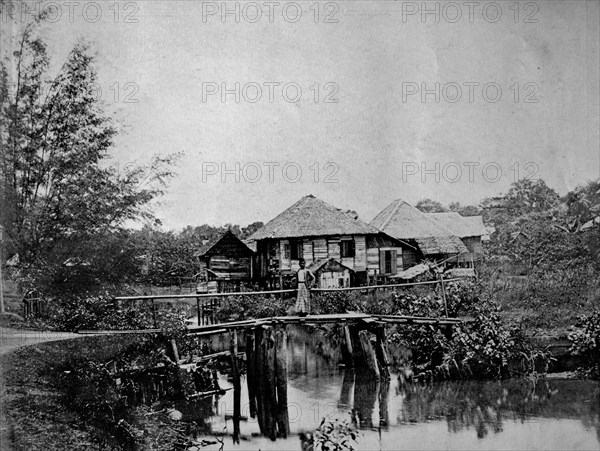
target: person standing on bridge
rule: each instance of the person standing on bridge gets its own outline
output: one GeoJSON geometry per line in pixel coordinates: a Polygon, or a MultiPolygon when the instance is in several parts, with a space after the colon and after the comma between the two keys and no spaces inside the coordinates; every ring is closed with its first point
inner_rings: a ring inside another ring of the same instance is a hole
{"type": "Polygon", "coordinates": [[[297,300],[295,308],[296,312],[301,316],[304,316],[310,313],[310,289],[316,278],[312,272],[305,268],[306,264],[304,259],[300,259],[299,263],[300,267],[297,273],[297,300]]]}

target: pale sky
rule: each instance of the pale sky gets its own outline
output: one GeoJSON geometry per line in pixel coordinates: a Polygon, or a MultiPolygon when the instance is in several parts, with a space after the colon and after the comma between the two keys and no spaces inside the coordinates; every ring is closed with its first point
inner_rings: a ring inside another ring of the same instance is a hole
{"type": "Polygon", "coordinates": [[[160,1],[107,3],[80,2],[76,5],[58,1],[62,16],[44,27],[54,62],[61,63],[77,38],[84,35],[98,52],[98,72],[105,106],[126,127],[113,148],[114,163],[145,162],[155,153],[184,152],[177,176],[155,210],[165,227],[178,229],[186,225],[265,222],[308,193],[340,207],[356,210],[368,222],[393,199],[402,198],[413,204],[426,196],[446,204],[455,200],[467,205],[506,191],[515,178],[534,173],[562,194],[587,180],[600,177],[599,110],[599,1],[559,1],[515,2],[426,2],[433,13],[421,16],[421,2],[368,1],[321,2],[316,19],[314,2],[226,2],[231,14],[221,17],[222,2],[160,1]],[[222,165],[233,171],[237,166],[242,172],[236,182],[234,173],[221,174],[222,165]],[[222,102],[222,84],[231,91],[222,102]],[[297,19],[297,4],[302,5],[302,16],[297,19]]]}

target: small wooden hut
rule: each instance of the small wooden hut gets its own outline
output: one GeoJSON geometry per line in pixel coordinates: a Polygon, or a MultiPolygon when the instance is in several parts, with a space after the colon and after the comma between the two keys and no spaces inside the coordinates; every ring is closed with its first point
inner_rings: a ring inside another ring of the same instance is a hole
{"type": "Polygon", "coordinates": [[[206,283],[216,281],[218,285],[218,291],[228,291],[239,286],[241,282],[252,280],[253,274],[252,259],[253,251],[229,230],[224,233],[216,237],[203,245],[193,256],[199,259],[200,267],[201,280],[206,283]]]}
{"type": "Polygon", "coordinates": [[[307,268],[316,276],[316,288],[343,288],[350,287],[352,282],[353,270],[332,258],[315,261],[307,268]]]}

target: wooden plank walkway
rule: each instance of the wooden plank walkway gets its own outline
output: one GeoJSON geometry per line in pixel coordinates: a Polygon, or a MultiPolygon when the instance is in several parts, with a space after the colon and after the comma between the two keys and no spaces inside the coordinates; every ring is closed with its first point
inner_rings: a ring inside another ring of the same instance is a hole
{"type": "Polygon", "coordinates": [[[219,333],[234,329],[244,329],[270,325],[301,324],[309,325],[320,324],[333,324],[338,323],[347,325],[361,322],[374,323],[383,325],[385,324],[448,325],[460,324],[469,320],[468,318],[423,317],[392,315],[374,315],[359,313],[348,313],[344,314],[329,314],[298,316],[284,316],[255,319],[209,325],[197,326],[188,326],[189,334],[219,333]]]}
{"type": "MultiPolygon", "coordinates": [[[[343,314],[325,314],[301,316],[282,316],[253,319],[199,326],[188,326],[188,333],[196,335],[214,335],[224,333],[232,330],[256,328],[261,326],[295,324],[307,325],[326,324],[333,324],[337,323],[347,325],[362,322],[382,325],[389,324],[440,325],[455,325],[470,321],[470,318],[421,317],[413,316],[387,315],[375,315],[360,313],[347,313],[343,314]]],[[[79,334],[124,334],[147,333],[158,333],[161,329],[146,329],[144,330],[80,331],[79,334]]]]}

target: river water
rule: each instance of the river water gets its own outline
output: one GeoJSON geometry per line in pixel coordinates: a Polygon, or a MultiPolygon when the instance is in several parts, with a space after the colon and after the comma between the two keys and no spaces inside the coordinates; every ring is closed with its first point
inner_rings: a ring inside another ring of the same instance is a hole
{"type": "MultiPolygon", "coordinates": [[[[534,383],[525,380],[443,382],[428,384],[405,383],[394,373],[389,382],[379,382],[370,377],[342,368],[337,350],[311,331],[298,329],[288,335],[288,407],[291,437],[274,441],[262,436],[256,419],[249,418],[247,380],[242,379],[241,406],[242,421],[240,425],[241,441],[236,445],[232,439],[233,390],[218,399],[201,401],[183,406],[184,419],[202,422],[206,436],[224,433],[224,450],[301,450],[300,433],[315,431],[323,418],[349,420],[359,429],[356,450],[500,450],[507,449],[552,450],[600,450],[600,385],[596,382],[553,379],[542,379],[534,383]]],[[[226,388],[233,386],[225,376],[221,376],[221,387],[226,388]]],[[[216,445],[202,449],[220,449],[216,445]]]]}

